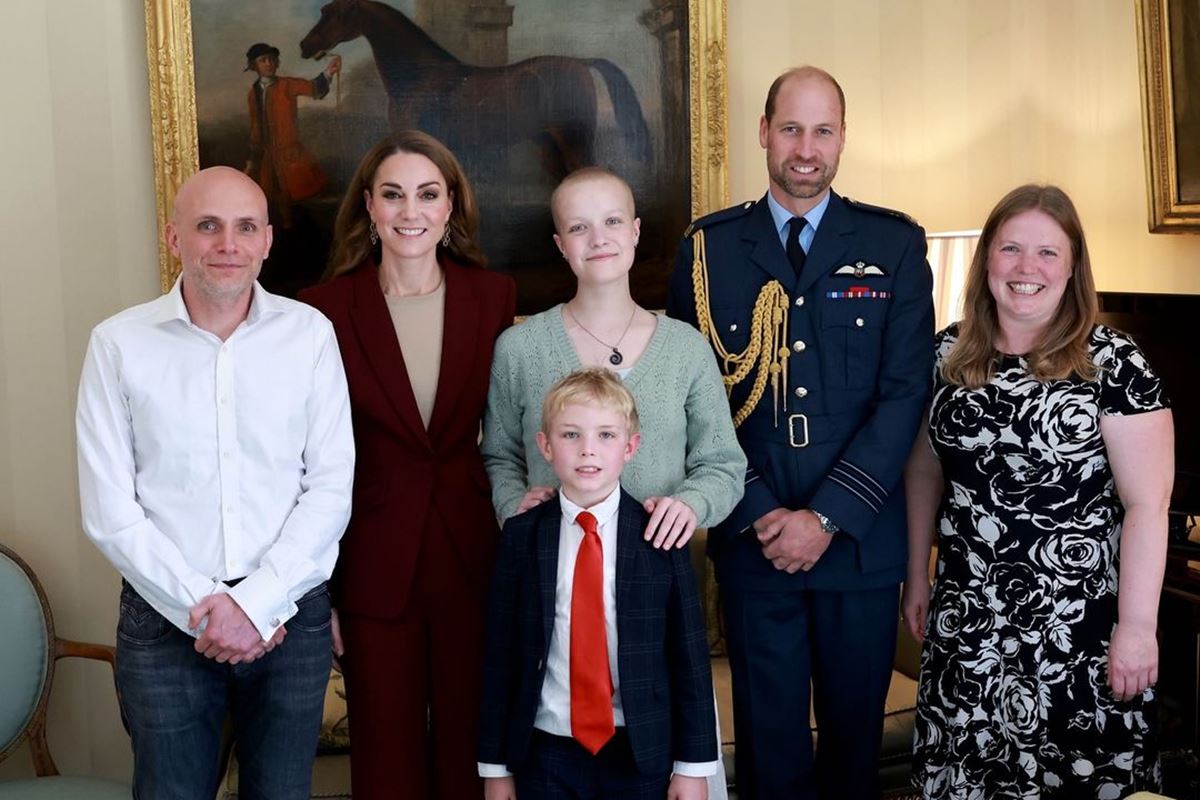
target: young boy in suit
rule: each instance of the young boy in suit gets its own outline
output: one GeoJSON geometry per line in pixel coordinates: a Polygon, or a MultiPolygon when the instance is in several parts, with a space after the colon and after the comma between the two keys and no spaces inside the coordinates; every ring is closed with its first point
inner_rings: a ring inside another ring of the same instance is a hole
{"type": "Polygon", "coordinates": [[[556,383],[545,397],[538,446],[561,483],[558,500],[543,503],[506,522],[494,570],[486,628],[484,685],[479,754],[486,800],[565,798],[576,800],[625,800],[629,798],[706,800],[706,776],[715,773],[718,759],[709,657],[692,567],[686,549],[656,549],[641,537],[649,517],[640,504],[620,489],[620,474],[641,442],[634,398],[614,374],[601,368],[574,372],[556,383]]]}

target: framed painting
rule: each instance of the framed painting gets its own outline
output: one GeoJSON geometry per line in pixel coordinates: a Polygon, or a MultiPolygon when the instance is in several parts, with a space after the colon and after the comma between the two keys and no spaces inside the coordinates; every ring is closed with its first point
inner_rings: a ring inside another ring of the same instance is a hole
{"type": "MultiPolygon", "coordinates": [[[[549,194],[564,174],[591,163],[611,168],[632,184],[643,232],[631,280],[636,300],[650,308],[662,307],[677,244],[690,219],[727,204],[725,0],[322,0],[145,0],[157,200],[160,234],[179,184],[198,168],[224,164],[248,171],[268,195],[276,242],[260,278],[268,289],[289,295],[321,278],[338,204],[361,156],[391,129],[420,127],[443,141],[457,154],[475,189],[482,216],[480,239],[491,268],[513,275],[518,285],[518,313],[534,313],[569,297],[574,281],[552,242],[549,194]],[[276,65],[269,75],[256,66],[257,56],[274,52],[276,65]],[[291,87],[287,98],[268,101],[265,86],[291,87]]],[[[168,289],[180,269],[160,241],[162,288],[168,289]]]]}
{"type": "Polygon", "coordinates": [[[1194,0],[1137,0],[1137,22],[1142,83],[1143,129],[1145,143],[1149,208],[1149,227],[1152,232],[1200,232],[1200,5],[1194,0]]]}

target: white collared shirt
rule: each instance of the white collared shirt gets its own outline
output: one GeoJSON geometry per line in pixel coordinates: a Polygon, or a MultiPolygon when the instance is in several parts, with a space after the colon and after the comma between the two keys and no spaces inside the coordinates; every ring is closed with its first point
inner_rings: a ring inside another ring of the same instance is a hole
{"type": "Polygon", "coordinates": [[[576,558],[585,534],[575,520],[579,513],[587,510],[596,518],[603,559],[603,596],[608,660],[613,687],[613,721],[615,726],[624,726],[618,669],[616,591],[617,512],[620,500],[619,486],[603,501],[587,509],[572,503],[561,491],[558,495],[561,511],[553,630],[546,662],[546,671],[534,724],[536,728],[557,736],[571,737],[570,652],[572,598],[576,558]]]}
{"type": "MultiPolygon", "coordinates": [[[[570,711],[570,626],[575,564],[585,531],[574,521],[580,512],[587,510],[596,518],[603,556],[603,602],[605,615],[607,651],[613,688],[612,706],[614,726],[624,726],[624,717],[619,685],[616,594],[616,568],[619,506],[621,493],[619,485],[603,501],[586,509],[572,502],[560,491],[557,496],[561,511],[555,598],[555,616],[540,698],[534,722],[535,728],[557,736],[572,738],[570,711]]],[[[674,762],[673,773],[694,777],[706,777],[717,772],[718,761],[701,763],[674,762]]],[[[510,774],[503,765],[479,763],[480,777],[504,777],[510,774]]]]}
{"type": "Polygon", "coordinates": [[[297,611],[295,600],[330,576],[349,516],[354,454],[346,379],[332,325],[315,308],[268,293],[255,282],[248,316],[226,341],[194,325],[183,303],[180,279],[167,295],[116,314],[93,329],[81,377],[76,418],[81,505],[85,532],[142,597],[185,633],[189,609],[206,595],[228,591],[266,640],[297,611]],[[231,589],[223,581],[245,578],[231,589]]]}

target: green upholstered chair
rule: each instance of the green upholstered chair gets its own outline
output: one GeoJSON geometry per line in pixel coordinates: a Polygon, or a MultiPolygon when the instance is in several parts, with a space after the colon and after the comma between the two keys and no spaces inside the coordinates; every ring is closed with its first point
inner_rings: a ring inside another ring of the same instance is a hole
{"type": "Polygon", "coordinates": [[[8,548],[0,544],[0,626],[5,645],[0,650],[0,756],[0,763],[28,740],[37,778],[0,782],[0,798],[75,800],[128,800],[131,794],[130,786],[103,779],[60,776],[47,746],[46,731],[46,714],[57,658],[80,657],[107,661],[111,667],[114,662],[114,648],[57,639],[45,594],[32,569],[8,548]]]}

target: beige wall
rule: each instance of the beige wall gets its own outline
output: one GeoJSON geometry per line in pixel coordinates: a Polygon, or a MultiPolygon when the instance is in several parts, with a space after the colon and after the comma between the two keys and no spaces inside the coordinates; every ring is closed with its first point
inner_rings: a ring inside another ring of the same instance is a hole
{"type": "MultiPolygon", "coordinates": [[[[1200,238],[1147,234],[1133,4],[1124,0],[729,0],[731,195],[736,200],[758,197],[766,184],[756,133],[763,95],[772,77],[788,65],[805,62],[826,66],[842,81],[848,96],[848,142],[837,187],[847,195],[907,210],[932,231],[977,227],[999,195],[1024,180],[1058,181],[1075,196],[1090,236],[1101,289],[1200,293],[1200,238]]],[[[0,539],[29,559],[46,584],[62,636],[112,642],[118,579],[79,531],[72,426],[75,387],[89,327],[117,309],[153,297],[158,288],[141,1],[133,0],[5,0],[0,5],[0,30],[9,31],[8,68],[0,141],[0,539]]],[[[101,665],[63,662],[51,707],[51,743],[63,771],[122,777],[130,761],[108,677],[101,665]]],[[[22,752],[0,768],[0,778],[31,771],[22,752]]]]}
{"type": "MultiPolygon", "coordinates": [[[[0,128],[0,452],[0,540],[17,550],[40,575],[55,611],[60,636],[111,643],[115,624],[117,581],[110,567],[80,534],[73,433],[74,395],[88,332],[96,322],[124,306],[151,298],[158,291],[142,6],[137,0],[6,0],[0,4],[0,29],[7,32],[12,79],[6,82],[0,128]]],[[[117,777],[128,773],[128,745],[118,719],[110,672],[104,663],[62,661],[51,703],[51,746],[61,769],[68,773],[96,773],[117,777]]],[[[31,773],[28,753],[21,752],[0,767],[0,777],[31,773]]]]}
{"type": "Polygon", "coordinates": [[[757,124],[770,80],[789,65],[812,62],[833,72],[847,94],[847,142],[835,188],[847,196],[907,211],[931,232],[980,228],[990,209],[1007,190],[1027,181],[1060,183],[1075,200],[1085,225],[1099,288],[1109,290],[1200,293],[1200,235],[1148,234],[1134,7],[1130,0],[840,0],[833,2],[786,0],[729,0],[731,196],[734,201],[760,197],[766,187],[764,160],[757,141],[757,124]]]}

